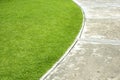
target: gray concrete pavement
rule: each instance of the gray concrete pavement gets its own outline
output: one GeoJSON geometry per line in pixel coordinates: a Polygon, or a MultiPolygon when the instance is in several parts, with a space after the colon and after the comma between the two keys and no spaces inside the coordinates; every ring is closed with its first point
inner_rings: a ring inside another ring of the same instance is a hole
{"type": "Polygon", "coordinates": [[[82,39],[92,39],[90,38],[95,39],[105,39],[116,40],[120,40],[120,18],[118,19],[112,19],[108,18],[110,19],[87,19],[86,21],[82,35],[82,39]]]}
{"type": "Polygon", "coordinates": [[[75,45],[71,49],[68,54],[68,55],[63,58],[62,61],[59,61],[59,64],[52,68],[46,75],[41,78],[41,80],[120,80],[120,35],[120,0],[75,0],[75,2],[81,6],[84,11],[85,15],[85,23],[82,33],[79,35],[81,35],[76,41],[75,45]]]}

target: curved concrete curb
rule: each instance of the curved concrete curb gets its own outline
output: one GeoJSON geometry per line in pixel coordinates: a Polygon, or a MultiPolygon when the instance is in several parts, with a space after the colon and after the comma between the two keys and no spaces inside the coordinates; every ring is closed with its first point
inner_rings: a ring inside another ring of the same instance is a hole
{"type": "Polygon", "coordinates": [[[80,31],[77,36],[73,43],[72,44],[65,53],[53,66],[49,71],[48,69],[48,72],[40,78],[40,80],[44,80],[48,77],[46,76],[49,76],[52,71],[54,71],[55,68],[67,57],[68,54],[69,56],[70,51],[71,51],[78,41],[78,40],[81,36],[84,28],[86,17],[85,19],[85,15],[84,11],[80,5],[77,1],[78,0],[73,0],[73,2],[74,2],[78,5],[79,5],[82,11],[83,17],[82,27],[81,27],[80,31]]]}
{"type": "Polygon", "coordinates": [[[74,4],[75,3],[81,8],[83,16],[83,21],[81,29],[78,35],[79,37],[77,38],[81,38],[84,28],[86,20],[85,13],[81,5],[77,0],[73,0],[74,4]]]}
{"type": "Polygon", "coordinates": [[[120,35],[120,9],[119,4],[120,6],[120,0],[74,0],[74,2],[78,4],[84,11],[83,10],[84,18],[84,24],[83,22],[82,28],[74,43],[73,44],[68,50],[65,54],[55,65],[41,80],[120,80],[120,35]]]}

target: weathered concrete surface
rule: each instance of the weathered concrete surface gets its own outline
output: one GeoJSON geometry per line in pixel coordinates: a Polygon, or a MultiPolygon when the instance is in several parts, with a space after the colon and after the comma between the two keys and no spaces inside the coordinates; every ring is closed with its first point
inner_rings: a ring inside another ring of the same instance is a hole
{"type": "Polygon", "coordinates": [[[76,44],[75,45],[70,51],[68,55],[61,61],[59,63],[57,66],[52,68],[52,70],[43,77],[42,76],[41,80],[120,80],[120,35],[120,0],[75,0],[75,2],[81,6],[84,11],[85,15],[85,24],[83,27],[83,29],[81,35],[78,39],[76,44]]]}
{"type": "Polygon", "coordinates": [[[116,40],[120,40],[120,19],[112,19],[108,18],[110,19],[87,19],[86,21],[82,35],[82,38],[84,39],[88,38],[87,39],[95,38],[93,39],[107,39],[116,40]]]}
{"type": "Polygon", "coordinates": [[[46,79],[47,80],[120,80],[120,60],[120,45],[103,44],[99,43],[80,41],[78,41],[78,42],[70,53],[64,60],[46,79]]]}
{"type": "Polygon", "coordinates": [[[91,18],[93,19],[96,18],[94,19],[99,18],[111,18],[115,19],[116,18],[120,18],[120,0],[76,0],[79,1],[81,5],[84,10],[86,18],[90,18],[91,20],[91,18]]]}

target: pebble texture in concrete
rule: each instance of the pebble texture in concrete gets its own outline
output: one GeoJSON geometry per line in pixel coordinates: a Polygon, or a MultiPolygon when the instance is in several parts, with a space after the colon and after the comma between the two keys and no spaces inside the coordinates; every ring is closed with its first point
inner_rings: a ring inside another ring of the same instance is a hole
{"type": "Polygon", "coordinates": [[[84,10],[85,16],[85,25],[82,32],[75,45],[69,53],[64,59],[63,61],[59,63],[56,68],[53,68],[53,70],[51,72],[47,73],[47,76],[45,76],[40,80],[120,80],[120,35],[120,0],[75,0],[75,2],[79,4],[82,8],[84,10]]]}

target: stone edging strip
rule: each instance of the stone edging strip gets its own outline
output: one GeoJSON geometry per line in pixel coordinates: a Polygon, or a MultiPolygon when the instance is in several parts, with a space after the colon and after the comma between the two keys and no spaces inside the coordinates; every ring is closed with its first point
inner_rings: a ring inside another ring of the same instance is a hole
{"type": "Polygon", "coordinates": [[[78,34],[78,35],[72,44],[65,53],[54,65],[50,70],[47,70],[49,71],[38,80],[44,80],[49,76],[51,72],[55,70],[55,69],[67,56],[76,44],[77,43],[79,38],[81,37],[84,27],[86,18],[85,19],[85,14],[81,6],[77,1],[78,0],[73,0],[73,2],[75,2],[78,6],[79,4],[80,9],[81,8],[83,16],[83,19],[82,26],[79,33],[78,34]]]}
{"type": "Polygon", "coordinates": [[[82,26],[78,35],[78,39],[79,37],[80,39],[83,32],[86,20],[85,13],[81,5],[77,0],[73,0],[74,4],[75,3],[81,8],[83,16],[83,21],[82,26]]]}

